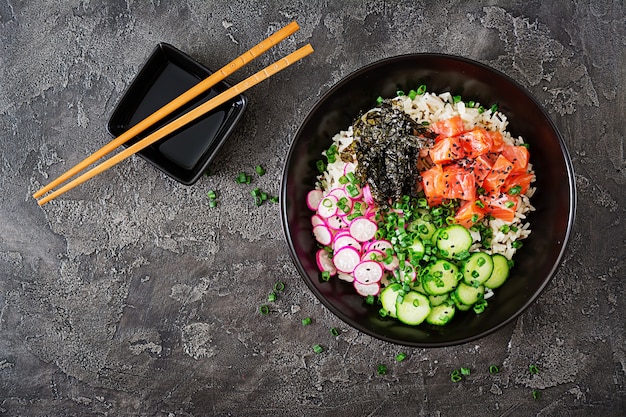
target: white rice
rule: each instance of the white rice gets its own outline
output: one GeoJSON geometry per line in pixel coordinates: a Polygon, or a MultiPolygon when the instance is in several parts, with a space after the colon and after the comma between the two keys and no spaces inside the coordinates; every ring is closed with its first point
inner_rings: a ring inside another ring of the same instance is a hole
{"type": "MultiPolygon", "coordinates": [[[[434,123],[442,120],[446,120],[458,115],[462,118],[466,129],[470,130],[475,127],[481,127],[491,131],[499,131],[502,135],[504,142],[509,145],[521,145],[525,142],[522,137],[513,138],[507,130],[508,121],[505,115],[497,111],[493,112],[489,109],[479,110],[478,104],[474,107],[469,107],[462,101],[455,103],[451,93],[436,94],[427,92],[412,99],[408,96],[399,96],[393,99],[393,105],[402,110],[419,123],[424,122],[434,123]]],[[[471,252],[480,249],[491,254],[499,253],[511,260],[516,251],[513,242],[528,237],[531,231],[530,225],[526,220],[526,215],[535,209],[530,203],[530,199],[535,191],[534,187],[529,187],[528,192],[520,197],[514,220],[510,222],[506,222],[500,219],[483,220],[483,224],[488,225],[493,231],[490,250],[483,248],[479,232],[470,231],[474,240],[471,252]],[[504,224],[509,225],[509,231],[505,234],[500,230],[504,224]]],[[[347,164],[337,157],[335,162],[328,164],[325,172],[319,176],[317,186],[326,193],[335,188],[341,186],[339,179],[345,174],[347,164]]],[[[332,138],[340,153],[355,140],[351,126],[346,130],[338,133],[332,138]]],[[[531,163],[528,170],[533,173],[531,163]]],[[[347,169],[352,170],[352,166],[347,169]]]]}

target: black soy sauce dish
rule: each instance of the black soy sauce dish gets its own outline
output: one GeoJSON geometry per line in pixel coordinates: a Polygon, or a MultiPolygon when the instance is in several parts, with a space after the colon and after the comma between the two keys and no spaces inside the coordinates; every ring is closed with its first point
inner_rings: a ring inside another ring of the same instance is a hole
{"type": "MultiPolygon", "coordinates": [[[[186,185],[193,185],[206,170],[220,147],[228,138],[239,121],[247,105],[246,96],[238,95],[233,99],[139,152],[138,155],[175,180],[186,185]]],[[[111,115],[107,128],[111,135],[118,136],[212,74],[210,70],[194,60],[186,54],[166,43],[159,43],[126,91],[111,115]]],[[[129,146],[185,113],[228,89],[230,85],[222,81],[201,95],[124,145],[129,146]]]]}
{"type": "Polygon", "coordinates": [[[506,75],[477,62],[460,57],[438,54],[410,54],[386,59],[371,64],[349,75],[332,87],[312,109],[300,127],[290,147],[283,173],[281,188],[281,220],[292,258],[305,283],[319,300],[335,315],[354,328],[369,335],[389,342],[416,347],[441,347],[469,342],[498,330],[516,318],[534,302],[555,274],[565,249],[575,217],[576,194],[572,164],[562,137],[546,112],[520,85],[506,75]],[[530,202],[537,210],[527,215],[532,232],[514,258],[515,264],[506,283],[496,290],[485,311],[478,315],[472,311],[460,312],[445,326],[428,325],[410,326],[379,314],[380,305],[368,305],[362,296],[358,295],[352,285],[333,277],[328,281],[322,279],[314,257],[318,247],[312,233],[311,217],[313,213],[306,205],[306,195],[314,187],[317,173],[316,162],[323,158],[320,153],[329,147],[335,134],[347,128],[360,113],[375,106],[377,97],[394,97],[397,90],[408,91],[421,85],[427,85],[427,91],[438,93],[449,92],[488,106],[495,103],[509,119],[508,129],[514,137],[521,135],[530,146],[532,163],[536,176],[536,191],[530,202]]]}

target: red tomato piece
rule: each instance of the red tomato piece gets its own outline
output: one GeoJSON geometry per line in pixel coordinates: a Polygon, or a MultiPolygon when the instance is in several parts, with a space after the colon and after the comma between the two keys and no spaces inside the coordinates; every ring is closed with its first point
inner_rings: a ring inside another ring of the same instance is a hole
{"type": "Polygon", "coordinates": [[[465,127],[463,121],[459,115],[457,115],[449,119],[443,120],[438,121],[431,124],[430,129],[439,135],[446,137],[451,137],[456,136],[465,131],[465,127]]]}
{"type": "Polygon", "coordinates": [[[506,145],[503,149],[501,154],[509,160],[513,165],[513,171],[520,172],[526,172],[528,168],[529,157],[529,153],[528,149],[524,146],[514,146],[506,145]]]}
{"type": "Polygon", "coordinates": [[[477,200],[471,200],[465,202],[460,206],[455,215],[455,222],[467,228],[471,227],[473,225],[484,217],[484,211],[476,204],[477,200]]]}
{"type": "Polygon", "coordinates": [[[505,182],[507,177],[513,168],[513,164],[505,157],[501,153],[496,160],[489,174],[485,177],[483,181],[482,186],[486,191],[488,193],[493,193],[500,190],[500,189],[505,182]]]}
{"type": "Polygon", "coordinates": [[[507,178],[503,186],[502,187],[502,191],[508,193],[512,188],[516,186],[520,186],[521,188],[518,194],[524,194],[527,192],[534,177],[534,174],[530,173],[521,172],[517,172],[513,171],[507,178]]]}
{"type": "Polygon", "coordinates": [[[446,137],[437,142],[428,152],[433,163],[438,164],[442,164],[462,158],[464,155],[463,150],[457,138],[453,137],[446,137]]]}
{"type": "Polygon", "coordinates": [[[448,165],[443,168],[443,176],[444,186],[443,197],[451,199],[474,200],[476,193],[476,185],[474,173],[469,169],[453,164],[452,165],[448,165]]]}
{"type": "Polygon", "coordinates": [[[486,138],[489,143],[490,147],[490,152],[498,153],[501,152],[505,145],[505,143],[501,133],[498,131],[489,131],[485,130],[486,138]]]}
{"type": "Polygon", "coordinates": [[[431,206],[437,205],[441,203],[443,198],[444,183],[443,178],[443,169],[441,165],[434,165],[433,167],[421,173],[422,180],[421,185],[428,201],[431,206]]]}
{"type": "Polygon", "coordinates": [[[507,195],[507,194],[498,192],[498,193],[483,195],[479,197],[485,207],[484,209],[486,214],[489,214],[496,218],[509,222],[514,221],[515,213],[518,203],[518,197],[507,195]]]}
{"type": "Polygon", "coordinates": [[[487,136],[486,130],[481,128],[476,128],[458,136],[459,141],[463,149],[465,156],[473,159],[490,151],[490,146],[491,142],[487,136]]]}

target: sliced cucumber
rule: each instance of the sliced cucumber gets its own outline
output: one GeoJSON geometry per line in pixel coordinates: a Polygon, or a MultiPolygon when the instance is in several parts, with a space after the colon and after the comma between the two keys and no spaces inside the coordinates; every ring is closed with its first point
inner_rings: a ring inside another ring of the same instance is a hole
{"type": "Polygon", "coordinates": [[[414,233],[416,232],[420,238],[420,239],[425,240],[430,240],[437,229],[437,227],[431,222],[422,217],[415,220],[410,223],[407,227],[407,231],[414,233]]]}
{"type": "Polygon", "coordinates": [[[498,254],[492,255],[493,266],[493,270],[491,275],[488,280],[484,282],[484,286],[488,288],[494,289],[500,287],[507,279],[509,275],[510,268],[508,259],[504,255],[498,254]]]}
{"type": "Polygon", "coordinates": [[[474,304],[481,299],[483,299],[484,295],[485,287],[481,285],[476,287],[460,282],[454,291],[456,298],[461,303],[470,306],[474,304]]]}
{"type": "Polygon", "coordinates": [[[424,274],[421,279],[422,285],[425,291],[430,295],[439,295],[447,293],[455,289],[460,278],[458,267],[447,260],[443,259],[439,259],[429,267],[427,273],[424,274]]]}
{"type": "Polygon", "coordinates": [[[396,303],[396,312],[398,320],[409,325],[418,325],[422,323],[430,313],[431,309],[429,301],[426,296],[415,291],[409,291],[402,299],[396,303]]]}
{"type": "Polygon", "coordinates": [[[396,317],[396,304],[398,296],[402,293],[402,285],[395,283],[384,288],[381,292],[379,298],[382,304],[382,308],[388,312],[388,315],[395,318],[396,317]]]}
{"type": "Polygon", "coordinates": [[[469,250],[473,242],[470,232],[464,227],[458,224],[454,224],[441,229],[436,232],[435,243],[440,255],[448,259],[453,259],[463,252],[469,250]]]}
{"type": "Polygon", "coordinates": [[[409,249],[412,253],[412,259],[414,260],[418,260],[418,261],[422,259],[425,253],[425,248],[424,244],[420,238],[416,238],[412,241],[414,242],[409,247],[409,249]]]}
{"type": "Polygon", "coordinates": [[[454,304],[449,304],[445,303],[434,307],[432,307],[430,312],[426,319],[427,323],[434,325],[442,326],[447,324],[453,317],[455,313],[455,308],[454,304]]]}
{"type": "Polygon", "coordinates": [[[444,303],[450,299],[449,293],[444,293],[446,294],[434,295],[430,295],[428,296],[431,307],[439,306],[440,305],[444,303]]]}
{"type": "Polygon", "coordinates": [[[489,254],[482,252],[472,253],[463,266],[463,281],[468,285],[474,286],[476,287],[482,284],[489,279],[494,268],[494,263],[491,256],[489,254]]]}

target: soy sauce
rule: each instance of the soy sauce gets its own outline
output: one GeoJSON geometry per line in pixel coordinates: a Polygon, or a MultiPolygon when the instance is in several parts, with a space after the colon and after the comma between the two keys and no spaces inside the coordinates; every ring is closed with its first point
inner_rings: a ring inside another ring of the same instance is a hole
{"type": "MultiPolygon", "coordinates": [[[[166,158],[184,169],[191,170],[214,142],[225,119],[229,105],[227,103],[178,130],[155,144],[151,145],[153,149],[161,154],[166,158]]],[[[129,120],[129,128],[144,119],[201,81],[200,79],[184,70],[172,62],[166,62],[161,71],[156,74],[154,81],[148,88],[142,98],[138,100],[139,104],[129,120]]],[[[145,133],[148,134],[163,126],[188,111],[207,101],[219,93],[212,88],[200,99],[196,99],[151,128],[145,133]]]]}

